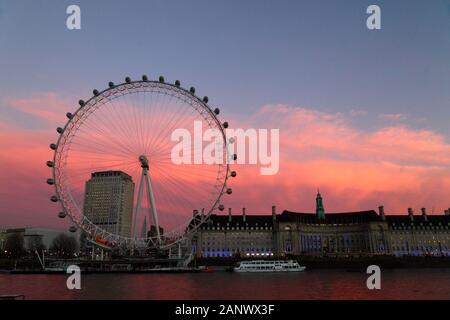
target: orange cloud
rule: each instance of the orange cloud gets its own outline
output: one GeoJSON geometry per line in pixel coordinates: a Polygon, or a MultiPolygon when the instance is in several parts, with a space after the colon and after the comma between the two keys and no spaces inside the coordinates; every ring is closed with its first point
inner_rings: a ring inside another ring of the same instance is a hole
{"type": "Polygon", "coordinates": [[[320,188],[330,211],[373,209],[380,204],[384,204],[389,213],[404,213],[409,206],[418,208],[425,206],[436,213],[440,213],[450,206],[448,199],[450,187],[450,146],[443,136],[429,130],[414,129],[403,126],[387,126],[371,132],[359,130],[353,127],[345,115],[339,113],[331,114],[309,109],[291,107],[284,105],[265,105],[247,124],[241,121],[237,124],[249,127],[280,128],[280,171],[276,176],[268,177],[259,176],[257,170],[248,166],[237,166],[238,177],[233,185],[236,192],[227,204],[236,206],[254,206],[253,211],[268,212],[272,204],[277,204],[280,209],[287,208],[293,210],[314,210],[315,189],[320,188]]]}
{"type": "Polygon", "coordinates": [[[67,101],[63,100],[60,96],[55,93],[49,92],[44,93],[38,93],[34,94],[30,97],[22,98],[5,97],[2,101],[4,105],[17,111],[33,116],[42,121],[49,124],[57,124],[64,120],[64,114],[76,107],[70,105],[67,101]]]}
{"type": "MultiPolygon", "coordinates": [[[[279,210],[286,209],[302,211],[314,211],[314,201],[316,190],[320,188],[328,212],[369,209],[384,203],[387,213],[404,213],[409,206],[417,208],[424,206],[439,213],[450,206],[449,196],[450,184],[450,145],[442,135],[430,130],[416,129],[403,125],[383,127],[373,131],[365,131],[352,126],[350,116],[340,113],[328,113],[312,109],[290,107],[281,105],[265,105],[253,116],[235,116],[228,119],[233,128],[280,128],[280,170],[277,175],[261,177],[259,167],[254,165],[233,165],[232,169],[237,171],[237,177],[229,180],[234,194],[224,196],[223,203],[237,212],[241,207],[248,207],[248,213],[270,213],[270,206],[276,204],[279,210]]],[[[64,113],[73,109],[56,94],[39,94],[27,99],[7,99],[8,106],[18,111],[32,115],[46,124],[46,129],[21,129],[13,123],[0,122],[0,131],[7,134],[0,135],[0,174],[4,183],[0,185],[0,225],[5,226],[37,225],[42,226],[67,226],[68,222],[57,219],[58,206],[47,200],[54,190],[45,183],[51,172],[44,163],[51,158],[52,152],[47,146],[58,138],[54,128],[64,123],[64,113]]],[[[188,176],[181,174],[181,187],[187,188],[205,184],[199,172],[191,171],[192,181],[185,181],[188,176]]],[[[155,175],[155,181],[164,179],[164,172],[155,175]]],[[[167,166],[166,171],[176,170],[176,166],[167,166]]],[[[123,136],[123,132],[116,132],[116,138],[123,136]]]]}

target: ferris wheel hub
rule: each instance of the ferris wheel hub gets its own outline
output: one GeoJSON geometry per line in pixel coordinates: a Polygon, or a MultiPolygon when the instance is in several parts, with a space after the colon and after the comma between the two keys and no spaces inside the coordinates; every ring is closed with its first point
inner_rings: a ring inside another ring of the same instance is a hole
{"type": "Polygon", "coordinates": [[[140,164],[141,162],[141,167],[147,169],[149,169],[149,166],[147,157],[145,155],[141,155],[139,158],[140,164]]]}

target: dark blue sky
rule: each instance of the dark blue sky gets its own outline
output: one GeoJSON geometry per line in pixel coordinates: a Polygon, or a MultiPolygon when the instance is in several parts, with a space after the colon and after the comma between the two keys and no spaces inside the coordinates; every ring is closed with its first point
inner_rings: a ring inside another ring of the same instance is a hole
{"type": "Polygon", "coordinates": [[[154,77],[163,74],[169,82],[179,78],[186,86],[195,85],[200,95],[208,95],[212,104],[220,105],[229,113],[250,115],[266,103],[280,103],[332,112],[367,111],[367,116],[358,118],[357,126],[370,129],[378,125],[376,116],[384,113],[409,115],[409,125],[431,128],[449,137],[448,123],[450,111],[450,0],[418,1],[267,1],[245,0],[217,1],[213,0],[177,1],[2,1],[0,7],[0,96],[25,97],[37,92],[55,92],[65,97],[87,97],[93,88],[102,88],[110,81],[121,82],[125,76],[138,77],[144,73],[154,77]],[[65,8],[72,3],[80,5],[82,13],[82,30],[67,31],[65,8]],[[377,3],[382,9],[382,30],[370,32],[366,27],[366,7],[377,3]]]}

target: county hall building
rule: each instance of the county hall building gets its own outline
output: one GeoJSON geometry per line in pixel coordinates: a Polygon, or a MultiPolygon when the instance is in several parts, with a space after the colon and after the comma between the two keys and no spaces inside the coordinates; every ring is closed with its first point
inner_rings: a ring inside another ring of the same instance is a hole
{"type": "Polygon", "coordinates": [[[450,209],[441,215],[427,215],[425,208],[421,208],[421,213],[416,215],[410,207],[407,215],[385,215],[383,206],[378,207],[378,213],[373,210],[354,212],[330,213],[325,212],[321,195],[318,193],[316,199],[316,213],[307,213],[284,211],[278,215],[274,206],[271,215],[248,215],[244,208],[241,214],[233,214],[229,208],[228,215],[211,215],[207,222],[201,226],[192,239],[192,244],[194,252],[197,257],[262,257],[296,255],[368,255],[423,256],[427,255],[444,256],[450,256],[450,209]]]}

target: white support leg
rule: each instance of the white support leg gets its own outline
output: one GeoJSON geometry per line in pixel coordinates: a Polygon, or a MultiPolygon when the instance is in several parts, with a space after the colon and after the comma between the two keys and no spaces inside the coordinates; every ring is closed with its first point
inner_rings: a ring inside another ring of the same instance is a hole
{"type": "Polygon", "coordinates": [[[138,231],[139,213],[141,209],[142,202],[142,198],[144,183],[144,170],[141,175],[141,177],[138,194],[137,205],[137,206],[134,217],[134,222],[133,235],[136,239],[138,236],[138,231]]]}
{"type": "Polygon", "coordinates": [[[144,174],[146,178],[147,184],[148,197],[149,197],[153,220],[156,229],[157,237],[157,241],[159,245],[161,242],[161,238],[159,226],[158,217],[156,207],[155,200],[152,188],[150,177],[146,168],[144,168],[143,174],[144,174]]]}

